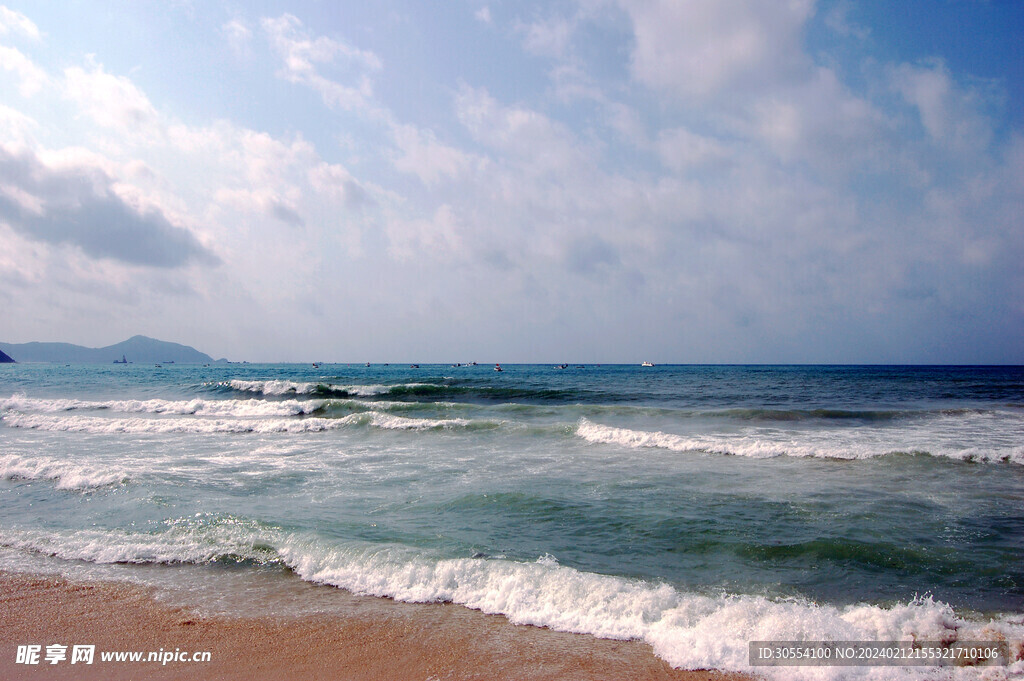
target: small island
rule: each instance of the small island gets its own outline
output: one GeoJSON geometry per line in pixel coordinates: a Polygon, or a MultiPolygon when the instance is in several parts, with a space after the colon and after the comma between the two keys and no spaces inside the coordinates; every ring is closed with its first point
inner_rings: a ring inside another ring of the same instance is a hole
{"type": "Polygon", "coordinates": [[[135,363],[160,363],[203,364],[214,363],[213,358],[189,346],[136,335],[129,339],[116,344],[100,348],[90,348],[68,343],[46,342],[34,342],[19,344],[0,343],[0,362],[14,362],[9,355],[17,357],[20,362],[78,363],[121,364],[129,364],[128,358],[135,363]]]}

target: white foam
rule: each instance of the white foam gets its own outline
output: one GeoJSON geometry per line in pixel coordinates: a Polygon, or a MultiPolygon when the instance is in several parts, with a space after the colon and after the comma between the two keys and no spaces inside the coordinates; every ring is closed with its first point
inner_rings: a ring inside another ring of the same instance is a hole
{"type": "Polygon", "coordinates": [[[60,432],[74,432],[99,434],[228,433],[305,433],[332,430],[355,426],[367,426],[387,430],[410,430],[453,429],[467,426],[471,422],[464,419],[422,419],[402,417],[371,411],[351,414],[342,418],[311,417],[298,419],[294,418],[148,418],[144,417],[116,418],[77,415],[69,416],[57,416],[46,414],[8,413],[1,418],[8,427],[60,432]]]}
{"type": "Polygon", "coordinates": [[[397,388],[412,388],[421,387],[430,384],[416,383],[410,383],[394,385],[373,384],[365,385],[340,385],[312,382],[298,382],[279,380],[231,380],[225,384],[236,390],[266,395],[311,394],[321,388],[358,397],[371,397],[388,393],[397,388]]]}
{"type": "Polygon", "coordinates": [[[3,422],[10,427],[51,431],[105,434],[217,433],[291,433],[316,432],[343,427],[348,424],[345,419],[308,418],[303,419],[193,418],[111,418],[80,416],[61,417],[41,414],[9,414],[3,417],[3,422]]]}
{"type": "Polygon", "coordinates": [[[282,380],[232,380],[223,384],[240,391],[257,393],[265,395],[280,395],[292,393],[297,394],[307,394],[315,389],[318,384],[307,382],[302,383],[282,380]]]}
{"type": "MultiPolygon", "coordinates": [[[[505,615],[511,622],[615,639],[638,639],[648,642],[657,654],[674,667],[749,672],[787,679],[1000,678],[991,676],[992,670],[912,668],[751,668],[748,664],[748,642],[759,640],[1008,640],[1014,660],[1024,655],[1024,625],[1019,614],[988,619],[969,619],[957,614],[949,605],[927,598],[885,607],[866,604],[847,606],[819,605],[803,599],[776,600],[754,595],[710,595],[681,591],[671,585],[583,572],[560,564],[550,555],[529,563],[502,559],[440,558],[408,547],[359,544],[327,544],[312,535],[297,535],[237,518],[199,515],[166,523],[155,533],[89,530],[61,533],[0,530],[0,544],[66,559],[108,563],[204,563],[225,558],[284,563],[304,580],[340,587],[359,594],[388,597],[407,602],[451,602],[488,613],[505,615]]],[[[1016,675],[1024,671],[1024,661],[1009,668],[1016,675]]]]}
{"type": "MultiPolygon", "coordinates": [[[[436,560],[403,547],[326,547],[291,536],[277,550],[284,560],[304,580],[341,587],[360,594],[388,597],[407,602],[451,602],[487,613],[504,615],[512,622],[613,639],[640,639],[651,644],[657,655],[676,668],[759,672],[748,665],[748,643],[752,640],[909,640],[991,640],[999,636],[1011,640],[1017,654],[1024,648],[1024,625],[1006,618],[975,623],[957,616],[948,605],[927,598],[886,608],[870,605],[842,607],[817,605],[805,600],[776,601],[761,596],[739,595],[711,596],[680,591],[669,585],[588,573],[560,565],[547,554],[534,562],[461,558],[436,560]]],[[[835,678],[835,669],[786,669],[777,677],[789,679],[835,678]]],[[[859,669],[846,678],[908,678],[903,671],[859,669]]],[[[929,669],[917,677],[934,678],[929,669]]]]}
{"type": "Polygon", "coordinates": [[[941,432],[926,439],[909,430],[898,431],[879,428],[867,428],[840,430],[786,431],[775,428],[748,428],[740,433],[685,436],[657,431],[636,430],[603,425],[581,418],[576,426],[575,435],[589,442],[635,448],[655,448],[681,452],[698,452],[758,458],[770,458],[782,456],[843,459],[868,459],[898,452],[923,453],[974,462],[1006,462],[1024,464],[1024,446],[1013,446],[995,442],[988,446],[957,446],[949,442],[963,433],[943,437],[941,432]]]}
{"type": "Polygon", "coordinates": [[[374,427],[392,430],[452,429],[465,427],[471,423],[467,419],[442,419],[408,418],[374,411],[365,413],[370,418],[370,422],[374,427]]]}
{"type": "Polygon", "coordinates": [[[230,556],[244,560],[262,560],[267,558],[267,551],[259,549],[260,528],[256,523],[230,516],[214,516],[206,514],[197,514],[192,517],[182,518],[161,523],[157,531],[151,533],[131,532],[120,530],[86,530],[55,532],[35,530],[0,530],[0,544],[12,548],[40,553],[65,560],[81,560],[100,564],[129,563],[139,564],[152,563],[168,564],[179,563],[205,564],[225,556],[230,556]]]}
{"type": "Polygon", "coordinates": [[[30,480],[55,480],[57,489],[82,490],[94,489],[124,482],[129,478],[123,470],[109,469],[102,470],[92,467],[79,465],[65,461],[42,457],[26,457],[14,455],[0,456],[0,478],[11,480],[19,479],[30,480]]]}
{"type": "Polygon", "coordinates": [[[105,410],[122,413],[174,414],[208,416],[291,416],[312,413],[324,404],[324,400],[304,401],[295,400],[269,401],[256,399],[236,400],[166,400],[162,399],[136,400],[87,401],[72,399],[50,399],[30,398],[20,394],[0,401],[0,411],[55,413],[80,410],[105,410]]]}

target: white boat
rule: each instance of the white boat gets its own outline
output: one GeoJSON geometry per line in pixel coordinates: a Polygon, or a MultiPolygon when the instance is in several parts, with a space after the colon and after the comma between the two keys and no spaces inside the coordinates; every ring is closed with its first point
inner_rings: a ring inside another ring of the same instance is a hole
{"type": "Polygon", "coordinates": [[[646,361],[645,361],[640,365],[643,367],[651,367],[655,366],[652,362],[646,361]]]}

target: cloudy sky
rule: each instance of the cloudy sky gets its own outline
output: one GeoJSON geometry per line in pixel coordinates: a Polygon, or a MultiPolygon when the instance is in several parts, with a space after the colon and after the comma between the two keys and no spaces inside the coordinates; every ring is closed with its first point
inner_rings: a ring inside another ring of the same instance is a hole
{"type": "Polygon", "coordinates": [[[0,341],[52,340],[102,347],[138,333],[192,345],[212,355],[254,361],[428,361],[1024,363],[1024,3],[1008,0],[665,0],[282,2],[8,2],[0,10],[0,341]]]}

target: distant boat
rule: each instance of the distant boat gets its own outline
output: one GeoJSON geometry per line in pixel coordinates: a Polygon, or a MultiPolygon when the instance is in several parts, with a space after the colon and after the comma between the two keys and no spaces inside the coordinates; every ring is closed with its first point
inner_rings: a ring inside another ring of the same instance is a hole
{"type": "Polygon", "coordinates": [[[500,364],[496,364],[494,368],[494,371],[498,371],[499,372],[503,371],[503,370],[500,364]]]}
{"type": "Polygon", "coordinates": [[[121,360],[115,360],[114,359],[113,364],[128,364],[128,362],[125,355],[123,355],[121,360]]]}
{"type": "Polygon", "coordinates": [[[417,369],[420,368],[418,364],[411,364],[410,367],[411,368],[417,369]]]}
{"type": "Polygon", "coordinates": [[[640,365],[643,367],[653,367],[655,366],[652,362],[646,361],[645,361],[640,365]]]}

